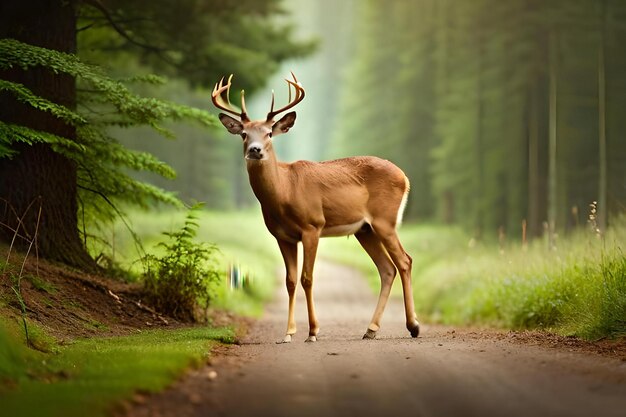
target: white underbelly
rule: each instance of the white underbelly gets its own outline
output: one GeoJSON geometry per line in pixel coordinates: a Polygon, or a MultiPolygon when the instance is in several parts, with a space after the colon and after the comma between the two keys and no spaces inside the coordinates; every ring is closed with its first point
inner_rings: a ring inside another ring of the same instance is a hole
{"type": "Polygon", "coordinates": [[[366,219],[363,219],[354,223],[342,225],[337,225],[330,227],[324,227],[321,233],[321,237],[346,236],[354,234],[359,231],[364,224],[366,219]]]}

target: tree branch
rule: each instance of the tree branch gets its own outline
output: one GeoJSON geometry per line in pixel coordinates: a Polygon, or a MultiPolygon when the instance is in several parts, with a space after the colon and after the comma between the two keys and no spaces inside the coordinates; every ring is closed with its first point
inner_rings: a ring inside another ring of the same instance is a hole
{"type": "Polygon", "coordinates": [[[98,0],[84,0],[84,3],[89,5],[95,8],[100,11],[111,26],[117,33],[129,42],[134,45],[150,51],[154,52],[158,54],[162,57],[162,53],[167,51],[166,49],[157,47],[156,46],[141,42],[136,40],[128,34],[124,28],[120,26],[116,20],[113,17],[108,9],[98,0]]]}

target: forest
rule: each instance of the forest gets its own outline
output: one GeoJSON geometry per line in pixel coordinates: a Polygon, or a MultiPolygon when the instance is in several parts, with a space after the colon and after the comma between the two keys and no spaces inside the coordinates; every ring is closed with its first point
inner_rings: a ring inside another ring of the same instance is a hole
{"type": "MultiPolygon", "coordinates": [[[[371,153],[392,160],[408,173],[413,188],[407,213],[408,219],[459,224],[477,238],[496,238],[501,231],[520,238],[525,228],[528,237],[540,237],[548,227],[553,233],[570,231],[586,223],[592,203],[596,201],[599,225],[603,228],[624,211],[626,166],[623,108],[626,84],[622,49],[625,33],[626,5],[619,1],[482,1],[474,2],[438,1],[344,2],[330,15],[323,13],[332,6],[324,1],[309,4],[295,1],[293,8],[309,18],[301,34],[319,33],[322,41],[313,59],[292,61],[283,68],[293,68],[307,88],[308,96],[297,139],[278,146],[286,160],[307,159],[319,160],[371,153]]],[[[182,198],[206,201],[209,207],[230,208],[255,204],[237,164],[239,149],[235,144],[184,131],[189,140],[174,156],[169,143],[128,139],[129,143],[159,155],[175,166],[180,178],[172,185],[158,180],[159,185],[179,191],[182,198]]],[[[264,111],[270,96],[267,88],[256,96],[258,112],[264,111]]],[[[272,88],[276,88],[280,78],[273,78],[272,88]]]]}
{"type": "MultiPolygon", "coordinates": [[[[224,130],[210,96],[217,83],[233,74],[230,100],[237,105],[244,94],[251,119],[263,119],[275,95],[278,108],[292,98],[285,80],[294,74],[306,93],[289,134],[271,140],[280,161],[322,161],[369,154],[391,161],[403,170],[411,184],[399,237],[412,263],[412,298],[428,332],[417,340],[442,347],[458,335],[471,347],[478,327],[490,329],[479,335],[498,343],[512,334],[537,346],[567,347],[611,359],[626,358],[626,79],[626,3],[622,0],[341,0],[28,0],[0,3],[0,401],[11,415],[83,415],[85,405],[97,415],[134,415],[131,411],[193,368],[213,382],[211,359],[228,347],[270,349],[274,342],[245,339],[270,328],[276,287],[284,292],[282,250],[267,230],[248,177],[240,139],[224,130]],[[36,394],[42,403],[28,401],[36,394]]],[[[320,242],[318,269],[362,276],[370,295],[382,288],[378,269],[353,237],[320,242]]],[[[398,278],[391,293],[391,305],[401,299],[398,278]]],[[[344,357],[341,349],[327,348],[320,355],[344,357]]],[[[353,283],[333,288],[349,293],[353,283]]]]}
{"type": "Polygon", "coordinates": [[[413,217],[459,223],[476,235],[495,235],[500,227],[508,234],[520,235],[525,220],[530,237],[542,234],[544,221],[553,229],[563,231],[585,223],[590,202],[598,202],[598,221],[604,228],[612,216],[624,211],[625,143],[621,133],[624,129],[625,63],[621,50],[625,40],[626,5],[619,1],[472,1],[368,2],[355,29],[361,33],[347,77],[340,116],[344,121],[334,136],[338,152],[372,152],[396,160],[408,172],[414,187],[409,212],[413,217]],[[388,26],[397,27],[398,31],[387,31],[388,26]],[[376,120],[371,129],[362,128],[376,120]]]}

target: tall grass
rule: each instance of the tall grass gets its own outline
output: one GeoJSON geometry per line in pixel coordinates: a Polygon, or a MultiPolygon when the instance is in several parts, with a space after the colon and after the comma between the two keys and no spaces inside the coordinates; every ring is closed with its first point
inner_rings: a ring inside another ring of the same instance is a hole
{"type": "MultiPolygon", "coordinates": [[[[601,238],[585,229],[556,240],[556,249],[539,238],[527,246],[511,241],[497,242],[495,236],[492,242],[477,244],[458,228],[435,225],[405,225],[400,230],[401,241],[413,259],[413,276],[416,307],[422,319],[450,324],[476,324],[518,329],[523,328],[542,328],[564,334],[572,334],[590,339],[626,335],[626,265],[624,250],[626,246],[626,219],[621,219],[601,238]]],[[[249,292],[230,291],[225,284],[221,286],[218,305],[246,313],[261,311],[263,301],[271,294],[281,262],[276,243],[264,226],[260,213],[254,211],[225,213],[205,212],[200,215],[199,239],[216,243],[224,254],[222,264],[225,272],[229,264],[237,263],[256,279],[252,297],[249,292]]],[[[347,238],[322,239],[318,256],[354,267],[362,271],[376,292],[380,284],[375,267],[354,237],[347,238]]],[[[147,250],[155,250],[152,245],[164,227],[169,225],[174,229],[182,224],[184,213],[169,213],[146,216],[139,213],[131,218],[137,233],[147,241],[147,250]]],[[[132,244],[119,238],[122,234],[120,229],[116,233],[117,253],[124,252],[129,263],[132,244]]],[[[398,294],[400,286],[397,279],[392,294],[398,294]]]]}
{"type": "MultiPolygon", "coordinates": [[[[555,251],[545,241],[537,240],[527,247],[511,242],[501,245],[496,242],[476,245],[458,229],[429,225],[407,225],[400,230],[401,241],[414,260],[413,269],[414,295],[418,312],[422,319],[449,324],[475,324],[517,329],[536,328],[593,339],[626,335],[626,260],[624,250],[626,246],[626,221],[621,220],[601,238],[590,231],[581,231],[558,239],[555,251]]],[[[353,238],[350,243],[335,239],[322,246],[321,255],[339,262],[347,263],[363,271],[374,288],[379,288],[379,279],[373,264],[353,238]]],[[[399,287],[397,279],[394,294],[399,287]]]]}

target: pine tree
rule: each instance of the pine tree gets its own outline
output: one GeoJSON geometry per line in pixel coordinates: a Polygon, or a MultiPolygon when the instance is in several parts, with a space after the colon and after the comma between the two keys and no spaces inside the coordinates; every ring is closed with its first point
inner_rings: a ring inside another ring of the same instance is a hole
{"type": "MultiPolygon", "coordinates": [[[[39,255],[88,270],[96,269],[96,265],[85,250],[85,222],[87,217],[108,219],[118,210],[116,202],[123,201],[145,205],[150,197],[179,205],[178,198],[149,184],[135,181],[122,167],[150,170],[165,176],[174,176],[172,169],[149,154],[128,151],[109,135],[109,127],[147,125],[166,135],[172,134],[162,123],[167,120],[193,119],[205,126],[213,125],[214,118],[202,111],[161,100],[140,97],[130,92],[124,83],[109,78],[98,68],[85,64],[76,57],[77,15],[81,11],[81,20],[93,18],[86,28],[110,25],[124,40],[120,46],[130,51],[137,48],[145,52],[143,59],[157,66],[167,62],[172,74],[189,73],[196,75],[189,81],[199,83],[217,79],[216,73],[226,72],[214,59],[233,68],[253,68],[244,79],[245,85],[258,85],[276,68],[276,61],[311,52],[311,43],[293,43],[286,38],[292,30],[287,26],[274,25],[268,17],[280,11],[276,1],[205,4],[191,0],[174,3],[164,1],[128,2],[107,2],[108,9],[99,1],[28,0],[17,2],[3,2],[0,6],[0,179],[0,238],[10,242],[15,232],[21,237],[15,244],[36,238],[39,255]],[[181,26],[180,15],[171,13],[173,6],[178,11],[187,10],[186,26],[181,26]],[[238,32],[229,31],[232,23],[245,23],[245,29],[238,32]],[[205,44],[207,33],[214,35],[215,42],[205,44]],[[212,18],[216,25],[207,25],[212,18]],[[79,224],[84,231],[81,239],[79,224]],[[202,71],[212,65],[212,71],[202,71]],[[212,27],[219,32],[206,31],[212,27]],[[83,104],[78,112],[77,103],[83,104]]],[[[140,81],[162,83],[158,77],[142,77],[140,81]]]]}

